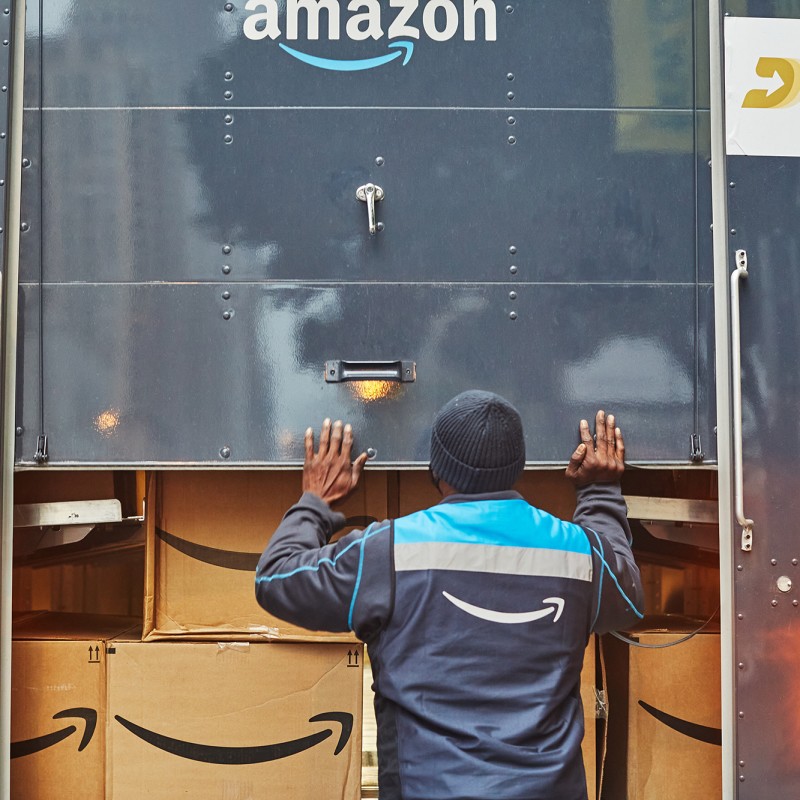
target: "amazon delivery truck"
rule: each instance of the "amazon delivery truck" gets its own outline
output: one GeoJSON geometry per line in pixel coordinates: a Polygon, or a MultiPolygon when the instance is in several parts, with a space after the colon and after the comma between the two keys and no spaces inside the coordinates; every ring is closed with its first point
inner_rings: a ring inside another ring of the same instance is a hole
{"type": "Polygon", "coordinates": [[[6,0],[0,19],[2,263],[2,614],[0,618],[0,798],[49,797],[75,780],[90,797],[250,797],[268,784],[293,797],[358,796],[375,775],[372,724],[361,710],[365,657],[361,642],[289,627],[254,606],[251,570],[270,532],[299,491],[303,430],[329,416],[348,420],[369,460],[364,483],[346,510],[350,527],[436,502],[424,475],[433,413],[465,388],[488,388],[513,400],[525,419],[528,466],[520,487],[530,501],[568,517],[573,501],[559,474],[575,445],[578,420],[606,407],[621,420],[630,464],[623,483],[648,600],[646,624],[620,641],[592,642],[584,672],[585,750],[591,797],[754,799],[798,795],[800,553],[793,530],[798,514],[800,295],[800,5],[784,0],[264,0],[6,0]],[[266,706],[277,710],[269,727],[258,714],[266,706]]]}

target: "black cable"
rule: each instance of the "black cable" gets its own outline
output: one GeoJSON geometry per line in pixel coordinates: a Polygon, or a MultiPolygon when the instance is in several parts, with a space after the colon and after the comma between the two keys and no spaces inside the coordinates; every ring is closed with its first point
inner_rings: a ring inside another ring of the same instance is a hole
{"type": "Polygon", "coordinates": [[[662,649],[678,645],[684,643],[703,631],[717,615],[720,609],[719,605],[709,618],[696,630],[688,634],[670,642],[658,644],[646,644],[629,638],[615,631],[610,631],[611,635],[631,646],[647,649],[662,649]]]}

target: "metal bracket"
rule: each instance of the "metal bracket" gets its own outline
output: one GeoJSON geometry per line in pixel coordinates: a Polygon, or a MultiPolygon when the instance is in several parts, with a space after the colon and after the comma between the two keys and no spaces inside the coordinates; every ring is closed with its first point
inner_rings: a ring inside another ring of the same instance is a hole
{"type": "Polygon", "coordinates": [[[37,443],[37,449],[34,455],[33,459],[35,463],[40,464],[46,463],[49,459],[48,450],[48,440],[46,435],[42,434],[38,436],[37,443]]]}
{"type": "Polygon", "coordinates": [[[693,463],[699,463],[703,462],[705,457],[702,447],[700,435],[695,433],[690,436],[690,461],[693,463]]]}
{"type": "Polygon", "coordinates": [[[73,543],[83,540],[97,525],[120,524],[141,524],[144,520],[144,507],[142,516],[122,518],[121,502],[117,499],[57,502],[18,505],[14,505],[14,529],[24,529],[37,528],[41,533],[41,538],[32,546],[31,550],[39,550],[73,543]]]}

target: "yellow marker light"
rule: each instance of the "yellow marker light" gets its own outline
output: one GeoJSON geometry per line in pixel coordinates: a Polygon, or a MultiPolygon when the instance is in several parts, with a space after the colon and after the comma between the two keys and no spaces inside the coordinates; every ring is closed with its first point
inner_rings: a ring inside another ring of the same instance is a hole
{"type": "Polygon", "coordinates": [[[347,383],[356,399],[369,403],[392,398],[399,394],[402,384],[396,381],[380,380],[366,380],[362,381],[354,381],[347,383]]]}
{"type": "Polygon", "coordinates": [[[94,421],[94,425],[97,431],[103,435],[112,435],[116,430],[120,421],[120,414],[118,410],[114,409],[107,409],[98,414],[94,421]]]}

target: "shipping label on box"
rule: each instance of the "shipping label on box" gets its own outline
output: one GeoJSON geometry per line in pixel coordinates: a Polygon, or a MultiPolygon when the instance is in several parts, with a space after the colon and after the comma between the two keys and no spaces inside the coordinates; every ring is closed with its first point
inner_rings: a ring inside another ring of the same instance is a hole
{"type": "MultiPolygon", "coordinates": [[[[310,631],[281,621],[262,610],[255,599],[255,570],[261,553],[287,510],[301,497],[301,474],[297,472],[163,472],[152,478],[148,507],[147,566],[145,597],[145,639],[212,636],[216,639],[266,638],[290,641],[355,641],[354,635],[310,631]]],[[[338,508],[348,519],[348,529],[367,527],[370,522],[387,518],[386,473],[375,472],[365,474],[357,491],[338,508]]]]}
{"type": "MultiPolygon", "coordinates": [[[[657,649],[630,647],[616,640],[603,642],[607,649],[607,675],[609,687],[609,738],[606,770],[608,797],[624,796],[632,800],[661,800],[666,797],[679,797],[683,800],[705,800],[721,796],[721,727],[720,652],[719,634],[703,632],[676,646],[657,649]]],[[[681,632],[638,632],[631,635],[644,645],[662,645],[680,638],[681,632]]]]}
{"type": "Polygon", "coordinates": [[[196,800],[243,799],[267,797],[360,799],[361,783],[361,723],[363,647],[352,643],[275,645],[263,642],[172,642],[120,643],[108,660],[108,797],[112,800],[138,800],[142,797],[166,800],[185,795],[196,800]]]}

